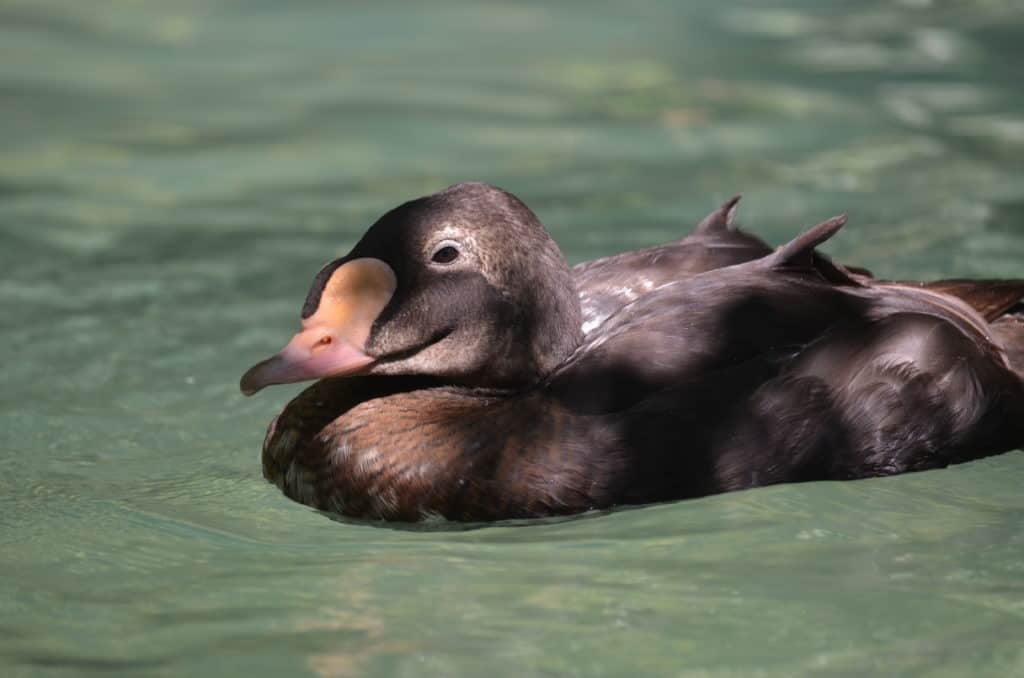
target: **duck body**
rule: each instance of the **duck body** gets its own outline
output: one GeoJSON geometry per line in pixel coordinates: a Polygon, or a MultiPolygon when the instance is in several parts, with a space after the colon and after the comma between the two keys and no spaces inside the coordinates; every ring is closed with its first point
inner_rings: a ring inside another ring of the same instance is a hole
{"type": "MultiPolygon", "coordinates": [[[[552,367],[523,385],[446,375],[440,366],[395,374],[363,373],[320,380],[293,400],[272,423],[263,447],[263,474],[295,501],[355,518],[413,521],[435,516],[451,520],[480,521],[568,514],[618,505],[666,501],[784,482],[860,478],[937,468],[1024,445],[1024,382],[1013,351],[1024,346],[1024,324],[1005,307],[993,323],[956,295],[925,288],[874,281],[823,260],[813,249],[842,225],[837,220],[820,225],[774,253],[655,284],[611,310],[552,367]]],[[[1005,282],[998,299],[1024,296],[1024,283],[1005,282]]]]}

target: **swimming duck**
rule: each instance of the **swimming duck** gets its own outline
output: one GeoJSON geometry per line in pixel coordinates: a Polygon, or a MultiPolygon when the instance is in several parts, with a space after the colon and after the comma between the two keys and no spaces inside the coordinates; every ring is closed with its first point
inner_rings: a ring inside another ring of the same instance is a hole
{"type": "Polygon", "coordinates": [[[519,199],[497,188],[472,182],[397,206],[374,224],[348,255],[329,263],[316,275],[302,310],[302,328],[281,352],[249,369],[240,384],[247,395],[271,384],[321,379],[288,404],[270,425],[263,447],[263,474],[289,497],[319,509],[358,518],[415,521],[428,517],[475,521],[571,514],[597,508],[680,499],[783,482],[859,478],[935,468],[1013,449],[1024,443],[1024,319],[1009,306],[1024,297],[1024,281],[1002,281],[989,308],[1006,307],[989,320],[961,299],[942,290],[875,281],[816,255],[814,248],[840,230],[845,219],[831,218],[764,256],[665,282],[619,306],[586,335],[575,275],[535,215],[519,199]]]}

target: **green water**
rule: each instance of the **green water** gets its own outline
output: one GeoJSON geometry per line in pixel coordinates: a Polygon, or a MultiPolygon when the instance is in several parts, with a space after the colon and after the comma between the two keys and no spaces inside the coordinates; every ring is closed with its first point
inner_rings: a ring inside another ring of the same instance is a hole
{"type": "Polygon", "coordinates": [[[1018,0],[829,2],[804,0],[469,3],[204,1],[0,2],[0,676],[154,675],[159,676],[555,676],[1024,675],[1024,454],[1015,453],[937,472],[857,483],[784,486],[554,523],[423,532],[338,523],[287,500],[261,479],[258,453],[265,424],[298,388],[278,388],[245,400],[235,386],[242,371],[291,336],[308,283],[322,262],[348,248],[382,210],[460,180],[487,180],[516,192],[540,214],[573,262],[678,236],[724,197],[743,191],[742,220],[774,243],[836,212],[850,213],[850,225],[828,249],[883,276],[1024,276],[1024,13],[1018,0]]]}

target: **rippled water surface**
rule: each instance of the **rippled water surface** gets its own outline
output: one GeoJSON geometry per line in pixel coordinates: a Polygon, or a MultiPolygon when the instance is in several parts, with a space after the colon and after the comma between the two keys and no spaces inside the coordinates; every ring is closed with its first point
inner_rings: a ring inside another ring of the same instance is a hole
{"type": "Polygon", "coordinates": [[[480,676],[583,675],[786,676],[796,674],[1024,675],[1024,454],[1015,453],[941,471],[873,481],[785,486],[546,524],[421,532],[337,523],[287,500],[261,479],[258,452],[266,422],[298,388],[279,388],[245,400],[236,391],[239,374],[292,333],[308,283],[321,263],[346,249],[379,213],[399,202],[463,179],[487,180],[517,192],[539,213],[573,262],[676,237],[726,196],[743,191],[742,221],[774,243],[837,211],[850,213],[851,224],[827,249],[885,276],[1024,276],[1024,13],[1018,0],[527,2],[61,2],[0,0],[0,375],[0,675],[480,676]]]}

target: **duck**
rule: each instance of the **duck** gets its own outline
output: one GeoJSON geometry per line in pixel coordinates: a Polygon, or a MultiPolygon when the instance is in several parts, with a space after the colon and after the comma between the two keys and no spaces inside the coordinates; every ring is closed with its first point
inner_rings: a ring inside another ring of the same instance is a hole
{"type": "MultiPolygon", "coordinates": [[[[348,253],[318,271],[302,306],[300,330],[280,352],[248,369],[239,385],[246,396],[274,384],[316,380],[272,419],[263,443],[263,475],[289,498],[327,513],[361,520],[415,522],[430,519],[476,522],[569,515],[621,506],[673,501],[787,482],[858,479],[938,468],[1016,449],[1024,444],[1024,281],[946,283],[946,288],[879,281],[833,262],[815,250],[844,227],[845,217],[830,218],[767,253],[739,235],[749,251],[738,261],[665,275],[647,285],[642,253],[618,259],[620,275],[642,293],[600,295],[615,285],[594,285],[593,323],[585,332],[586,281],[614,281],[615,260],[573,270],[535,214],[513,194],[483,183],[465,183],[404,203],[379,218],[348,253]]],[[[725,224],[734,204],[714,218],[725,224]]]]}

